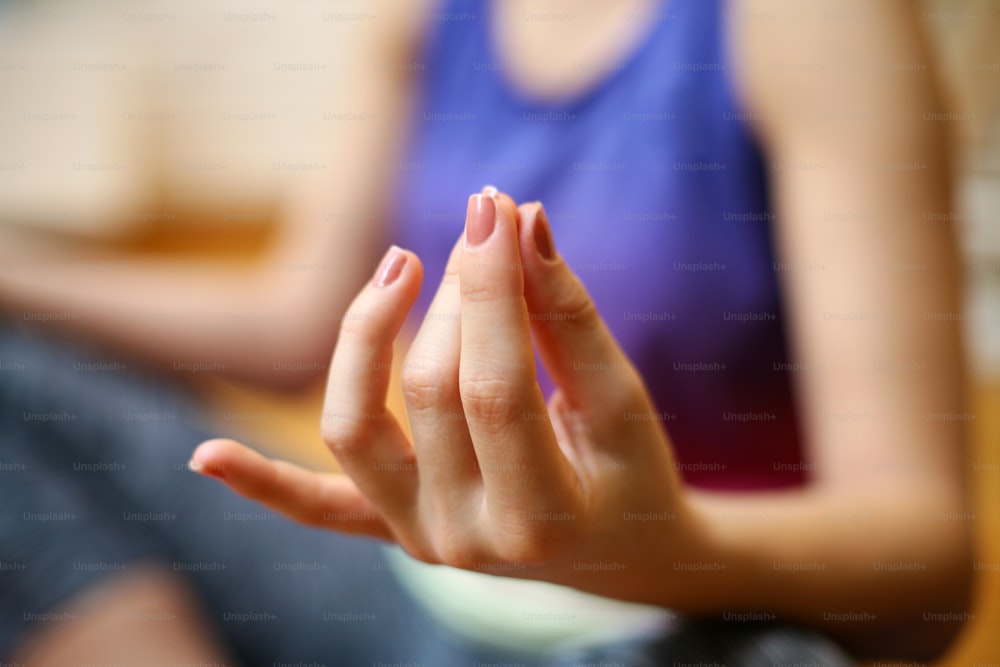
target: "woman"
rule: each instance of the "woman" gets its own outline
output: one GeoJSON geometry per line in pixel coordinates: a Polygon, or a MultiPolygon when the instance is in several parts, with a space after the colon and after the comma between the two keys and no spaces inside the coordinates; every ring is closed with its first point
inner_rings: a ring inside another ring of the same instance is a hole
{"type": "MultiPolygon", "coordinates": [[[[924,214],[949,209],[947,162],[929,68],[901,67],[928,60],[913,18],[904,3],[795,3],[778,0],[719,3],[634,0],[626,4],[509,2],[488,7],[457,1],[428,14],[410,141],[398,168],[393,232],[366,229],[358,248],[389,235],[413,251],[392,250],[346,315],[331,366],[323,433],[349,478],[325,477],[266,460],[228,441],[199,447],[191,467],[220,477],[235,490],[307,524],[396,541],[421,560],[548,581],[729,623],[670,632],[633,649],[661,661],[682,660],[721,644],[719,660],[738,664],[769,653],[772,621],[819,630],[857,655],[930,657],[944,650],[967,603],[969,546],[962,479],[961,401],[954,270],[949,230],[924,214]],[[413,447],[384,409],[392,340],[412,304],[428,312],[403,365],[413,447]],[[491,190],[473,197],[440,290],[417,297],[423,259],[432,278],[445,268],[443,249],[455,245],[460,202],[485,181],[499,184],[524,205],[491,190]],[[533,362],[536,349],[546,370],[536,387],[533,362]]],[[[301,660],[335,652],[343,664],[400,659],[450,665],[490,655],[465,646],[421,613],[388,573],[372,574],[378,554],[370,544],[273,525],[260,532],[253,510],[192,481],[180,495],[157,480],[178,465],[180,443],[198,439],[194,428],[106,428],[83,443],[72,425],[52,419],[17,430],[26,458],[38,438],[55,440],[88,461],[108,458],[106,440],[124,443],[112,455],[130,470],[107,496],[123,495],[144,516],[165,515],[138,539],[117,528],[95,544],[94,562],[160,561],[166,544],[196,586],[201,604],[175,594],[181,620],[169,648],[221,656],[194,609],[207,607],[240,658],[301,660]],[[336,566],[293,579],[278,573],[243,589],[240,579],[302,554],[336,566]],[[200,548],[191,551],[170,516],[205,522],[200,548]],[[349,629],[316,639],[329,624],[355,622],[349,629]],[[220,525],[216,507],[238,518],[220,525]]],[[[252,376],[261,368],[260,338],[234,338],[232,331],[139,333],[148,322],[103,316],[85,320],[107,337],[143,347],[161,359],[221,359],[232,372],[252,376]]],[[[117,298],[53,278],[6,291],[10,299],[48,305],[117,298]]],[[[780,660],[839,659],[815,634],[779,629],[791,647],[780,660]]],[[[340,302],[314,274],[302,302],[310,323],[328,317],[317,304],[340,302]]],[[[99,644],[100,633],[66,639],[47,626],[24,651],[35,656],[75,640],[99,644]]],[[[295,342],[312,356],[330,337],[319,324],[295,331],[295,342]]],[[[103,534],[102,512],[122,502],[106,497],[78,528],[103,534]]],[[[300,231],[291,237],[323,246],[345,232],[317,224],[318,239],[300,231]]],[[[9,599],[39,602],[27,575],[9,599]]],[[[48,604],[69,598],[88,582],[80,574],[48,604]]],[[[132,587],[184,589],[149,574],[132,587]]],[[[291,290],[280,284],[257,306],[265,311],[291,290]]],[[[198,295],[230,304],[238,289],[198,295]]],[[[100,414],[98,405],[72,414],[100,414]]]]}

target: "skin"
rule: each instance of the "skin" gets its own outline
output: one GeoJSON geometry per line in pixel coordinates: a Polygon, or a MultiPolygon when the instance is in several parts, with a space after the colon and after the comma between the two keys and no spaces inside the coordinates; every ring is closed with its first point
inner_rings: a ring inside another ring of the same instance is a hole
{"type": "Polygon", "coordinates": [[[61,629],[35,634],[23,645],[10,664],[38,667],[62,667],[73,664],[116,665],[142,665],[152,667],[166,667],[189,664],[234,665],[233,656],[207,628],[212,626],[198,601],[174,572],[157,566],[140,565],[127,573],[108,578],[105,582],[82,593],[57,610],[74,620],[61,622],[61,629]]]}
{"type": "MultiPolygon", "coordinates": [[[[804,489],[775,493],[710,493],[682,486],[673,473],[668,435],[652,421],[622,420],[622,413],[652,410],[641,379],[607,333],[578,281],[558,258],[546,261],[535,248],[539,206],[496,196],[495,233],[473,248],[460,238],[431,311],[461,316],[428,318],[406,356],[403,384],[414,440],[409,441],[384,407],[392,342],[422,280],[419,259],[408,252],[400,275],[389,285],[366,284],[347,312],[331,365],[322,433],[347,476],[324,475],[270,460],[232,441],[205,442],[193,455],[192,466],[302,523],[396,541],[419,559],[467,568],[498,561],[520,563],[524,576],[715,618],[729,612],[764,612],[826,631],[860,655],[931,659],[946,647],[959,625],[924,620],[923,612],[964,612],[968,607],[971,556],[967,522],[941,519],[968,511],[963,482],[965,435],[960,421],[927,417],[963,411],[959,332],[955,321],[929,318],[927,313],[960,313],[952,231],[924,214],[950,210],[947,155],[941,128],[921,115],[939,109],[930,69],[903,72],[895,63],[929,62],[908,3],[819,0],[805,9],[790,0],[742,0],[733,3],[729,37],[739,89],[772,166],[779,262],[825,268],[783,272],[795,359],[810,370],[796,375],[815,480],[804,489]],[[534,382],[530,330],[559,391],[546,406],[534,382]],[[571,361],[606,362],[611,370],[598,386],[573,375],[571,361]],[[617,573],[580,572],[572,563],[602,560],[627,564],[617,573]],[[919,572],[885,572],[877,563],[919,562],[919,572]],[[779,564],[822,563],[822,571],[790,571],[779,564]],[[627,512],[668,517],[663,521],[624,521],[627,512]],[[710,573],[676,569],[676,564],[713,564],[710,573]],[[865,622],[838,620],[846,612],[867,614],[865,622]],[[540,313],[566,314],[567,319],[532,319],[540,313]],[[829,313],[864,313],[867,318],[835,318],[829,313]],[[365,517],[350,521],[326,520],[339,515],[365,517]]],[[[497,3],[498,48],[511,62],[510,76],[526,90],[579,90],[600,77],[600,68],[545,67],[561,26],[546,32],[517,19],[527,5],[497,3]]],[[[639,33],[610,27],[592,41],[598,63],[639,33]]],[[[76,302],[50,284],[31,291],[32,304],[76,302]]],[[[601,9],[572,4],[583,24],[599,30],[601,9]]],[[[553,0],[547,11],[569,10],[562,0],[553,0]]]]}

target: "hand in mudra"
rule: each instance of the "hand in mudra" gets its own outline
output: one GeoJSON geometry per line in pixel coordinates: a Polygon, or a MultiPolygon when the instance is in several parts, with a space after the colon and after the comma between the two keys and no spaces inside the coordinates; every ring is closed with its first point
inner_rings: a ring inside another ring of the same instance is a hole
{"type": "Polygon", "coordinates": [[[452,251],[441,285],[403,364],[402,383],[413,442],[386,406],[394,340],[418,294],[423,273],[417,256],[392,247],[370,283],[361,290],[344,318],[331,364],[322,424],[323,437],[346,475],[312,472],[285,462],[270,460],[234,441],[214,440],[201,444],[192,457],[192,468],[219,478],[235,491],[302,523],[397,542],[414,557],[427,562],[561,583],[600,593],[636,600],[654,599],[650,578],[662,581],[670,578],[669,560],[692,551],[697,532],[674,469],[671,449],[642,381],[605,326],[581,283],[556,253],[541,204],[516,206],[508,197],[490,189],[470,198],[465,231],[452,251]],[[532,332],[542,360],[558,388],[547,404],[537,383],[532,332]]]}

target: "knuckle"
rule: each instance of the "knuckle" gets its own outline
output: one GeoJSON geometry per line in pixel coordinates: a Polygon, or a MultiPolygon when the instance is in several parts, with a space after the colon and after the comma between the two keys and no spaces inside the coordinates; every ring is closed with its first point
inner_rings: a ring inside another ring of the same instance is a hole
{"type": "Polygon", "coordinates": [[[400,381],[404,399],[408,407],[416,411],[421,411],[437,409],[446,405],[454,397],[453,383],[448,383],[446,375],[440,367],[427,361],[407,360],[402,367],[400,381]]]}
{"type": "Polygon", "coordinates": [[[523,267],[519,261],[505,261],[501,259],[489,259],[476,258],[467,260],[461,271],[459,283],[460,293],[463,302],[475,304],[523,300],[523,280],[522,275],[523,267]]]}
{"type": "Polygon", "coordinates": [[[510,423],[521,416],[523,400],[519,390],[520,384],[511,380],[498,377],[474,377],[462,379],[460,383],[460,392],[464,409],[468,418],[487,423],[496,423],[505,424],[510,423]]]}
{"type": "Polygon", "coordinates": [[[335,454],[350,454],[363,447],[367,439],[368,427],[364,424],[364,420],[356,416],[347,416],[325,410],[321,419],[321,435],[329,450],[335,454]]]}
{"type": "Polygon", "coordinates": [[[596,328],[600,325],[600,317],[595,304],[582,285],[574,278],[569,288],[556,297],[555,310],[560,316],[559,321],[564,322],[576,329],[590,330],[596,328]]]}
{"type": "Polygon", "coordinates": [[[471,303],[485,303],[494,302],[500,299],[504,292],[497,287],[496,281],[484,280],[482,278],[473,280],[462,280],[460,289],[463,301],[471,303]]]}

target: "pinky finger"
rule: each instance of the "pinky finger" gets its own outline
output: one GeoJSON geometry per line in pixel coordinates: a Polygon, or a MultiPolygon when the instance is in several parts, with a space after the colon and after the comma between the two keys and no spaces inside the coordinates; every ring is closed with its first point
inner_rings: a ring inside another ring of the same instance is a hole
{"type": "Polygon", "coordinates": [[[255,501],[295,521],[309,526],[329,529],[344,533],[395,541],[393,534],[377,509],[358,489],[352,480],[344,474],[315,472],[284,461],[270,459],[236,441],[219,439],[204,442],[193,453],[189,466],[193,471],[219,479],[237,494],[255,501]]]}

